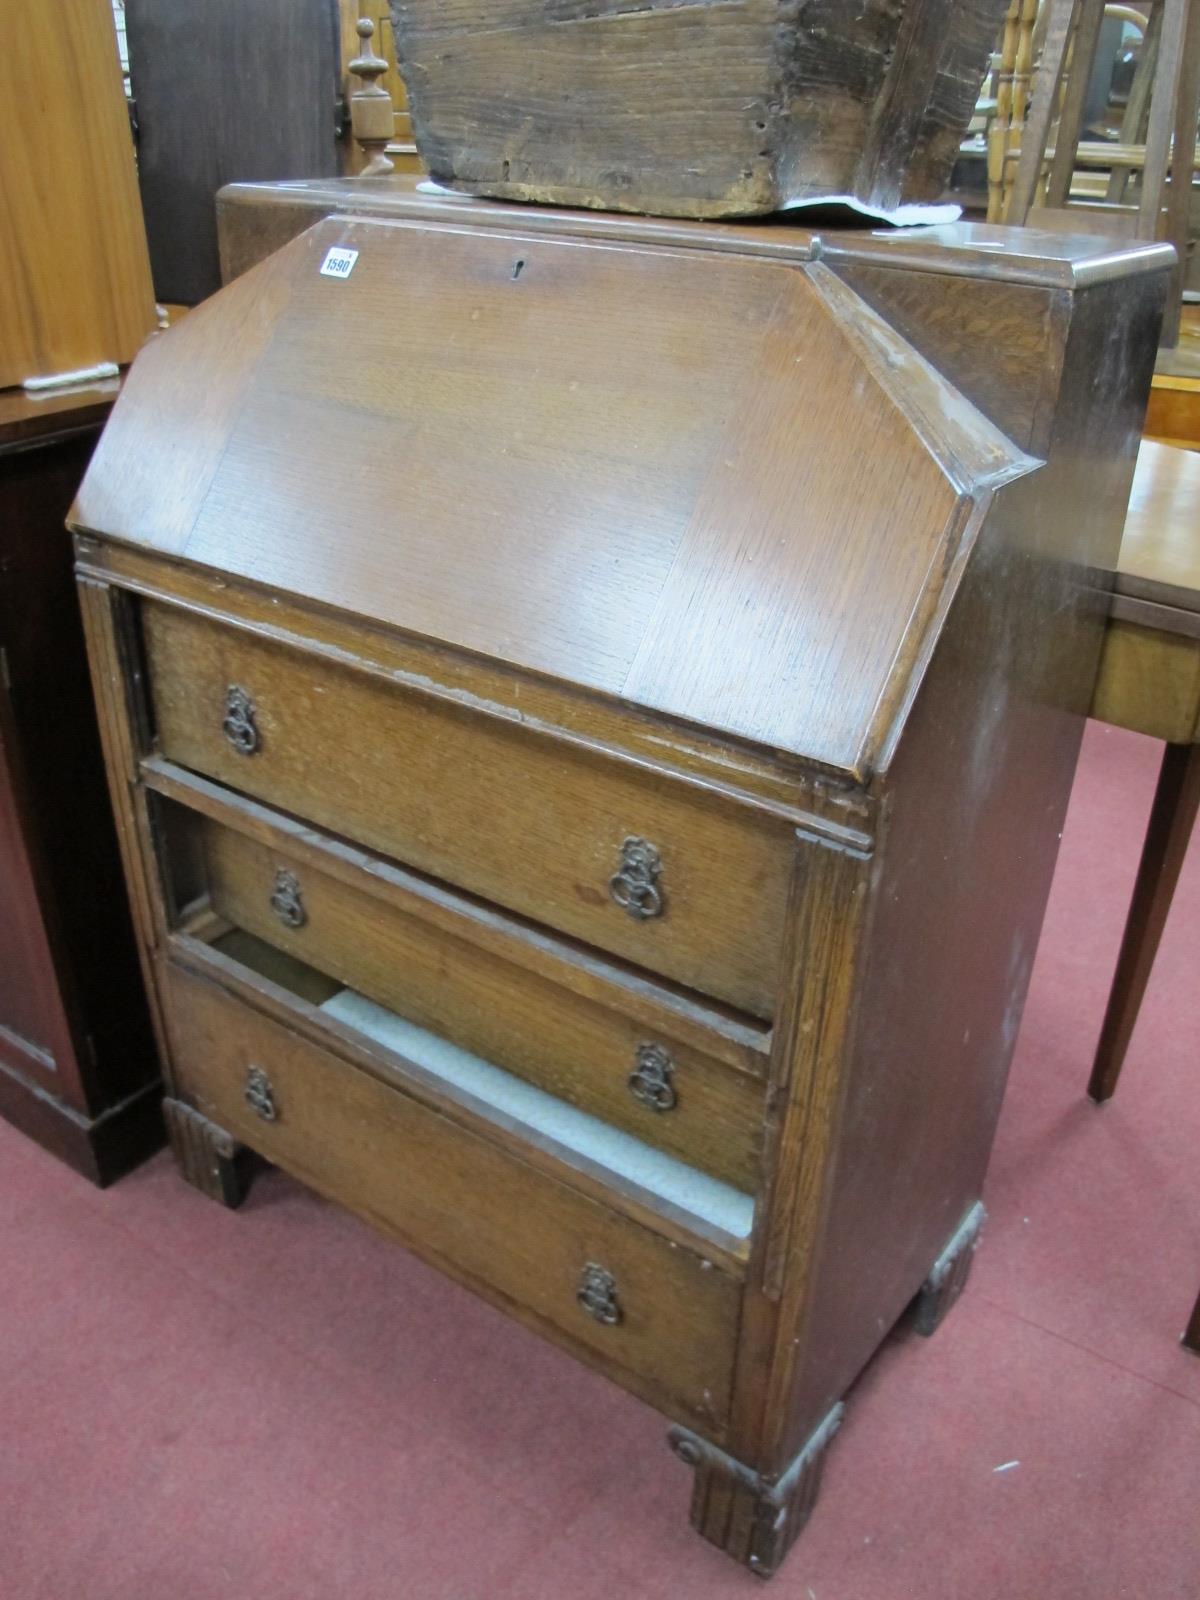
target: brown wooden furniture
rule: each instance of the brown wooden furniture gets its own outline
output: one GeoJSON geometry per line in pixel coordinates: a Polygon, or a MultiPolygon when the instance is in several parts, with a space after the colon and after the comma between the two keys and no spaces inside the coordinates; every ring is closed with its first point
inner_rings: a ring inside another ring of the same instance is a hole
{"type": "Polygon", "coordinates": [[[1129,150],[1102,149],[1093,156],[1114,168],[1107,198],[1099,205],[1068,204],[1071,181],[1078,156],[1087,92],[1105,12],[1105,0],[1048,0],[1044,47],[1036,71],[1032,110],[1020,140],[1020,154],[1007,215],[1009,223],[1093,231],[1116,237],[1170,240],[1179,257],[1163,325],[1162,344],[1173,347],[1178,341],[1183,280],[1188,254],[1193,172],[1196,162],[1197,120],[1200,109],[1200,4],[1195,0],[1149,0],[1156,15],[1154,35],[1157,69],[1148,107],[1140,193],[1136,207],[1122,203],[1125,177],[1135,158],[1129,150]],[[1043,196],[1038,194],[1059,88],[1062,102],[1043,196]]]}
{"type": "Polygon", "coordinates": [[[36,399],[12,389],[0,395],[0,1113],[94,1181],[109,1182],[161,1143],[160,1085],[100,751],[64,519],[118,385],[114,382],[36,399]]]}
{"type": "MultiPolygon", "coordinates": [[[[1195,450],[1200,449],[1200,377],[1177,376],[1170,372],[1159,370],[1153,379],[1144,432],[1146,437],[1160,443],[1195,450]]],[[[1184,348],[1184,342],[1200,345],[1200,327],[1195,322],[1190,326],[1186,308],[1180,348],[1184,348]]]]}
{"type": "Polygon", "coordinates": [[[110,0],[63,0],[49,13],[42,7],[12,4],[0,10],[0,191],[3,195],[3,250],[0,254],[0,390],[36,378],[73,372],[105,362],[127,363],[155,324],[155,306],[139,204],[132,145],[110,0]]]}
{"type": "Polygon", "coordinates": [[[691,217],[770,214],[797,200],[850,195],[877,209],[941,198],[976,101],[1007,0],[925,0],[901,7],[883,0],[852,7],[828,2],[798,7],[793,0],[745,0],[738,5],[637,4],[613,0],[564,7],[559,0],[392,0],[392,14],[418,151],[434,179],[463,191],[521,200],[691,217]]]}
{"type": "MultiPolygon", "coordinates": [[[[1116,971],[1089,1084],[1089,1095],[1103,1104],[1115,1091],[1140,1010],[1200,806],[1200,454],[1146,440],[1139,453],[1093,708],[1097,718],[1166,741],[1163,762],[1116,971]]],[[[1200,1301],[1183,1338],[1189,1348],[1200,1350],[1200,1301]]]]}
{"type": "MultiPolygon", "coordinates": [[[[353,114],[353,96],[359,84],[350,63],[364,54],[360,23],[365,20],[374,25],[369,49],[384,65],[377,77],[377,86],[388,96],[390,121],[385,122],[382,111],[376,111],[380,130],[386,134],[385,152],[393,170],[405,173],[419,173],[423,171],[414,140],[405,86],[397,64],[395,39],[391,15],[385,0],[339,0],[341,24],[341,56],[344,96],[353,114]]],[[[361,176],[371,159],[355,137],[344,143],[343,170],[348,175],[361,176]]]]}
{"type": "MultiPolygon", "coordinates": [[[[82,598],[132,893],[170,1074],[168,1125],[184,1174],[211,1195],[236,1203],[249,1149],[285,1166],[667,1413],[677,1454],[695,1469],[694,1524],[754,1571],[773,1572],[807,1515],[846,1389],[907,1306],[929,1332],[963,1286],[980,1228],[979,1195],[1057,849],[1104,624],[1082,577],[1115,559],[1171,254],[961,228],[912,237],[705,226],[514,208],[431,196],[386,179],[367,185],[386,217],[326,217],[155,342],[137,362],[73,510],[82,598]],[[1017,317],[1027,337],[1004,373],[977,359],[1017,317]]],[[[286,185],[242,194],[240,254],[249,255],[256,192],[273,227],[305,205],[286,185]]]]}
{"type": "Polygon", "coordinates": [[[191,306],[213,292],[220,284],[214,205],[217,189],[231,180],[333,175],[339,171],[340,75],[340,18],[337,0],[232,0],[124,0],[131,83],[138,128],[138,175],[158,299],[191,306]]]}
{"type": "Polygon", "coordinates": [[[1010,0],[1004,19],[999,60],[996,72],[996,107],[987,129],[988,222],[1000,223],[1005,220],[1010,202],[1014,161],[1019,152],[1022,133],[1028,108],[1034,61],[1034,36],[1040,0],[1010,0]]]}
{"type": "Polygon", "coordinates": [[[1200,454],[1148,441],[1141,446],[1092,714],[1100,719],[1163,740],[1167,746],[1114,984],[1089,1084],[1091,1097],[1103,1102],[1114,1092],[1148,981],[1200,804],[1200,454]]]}
{"type": "Polygon", "coordinates": [[[64,520],[96,438],[119,387],[117,381],[29,395],[15,384],[130,358],[157,322],[112,10],[108,0],[64,0],[50,20],[39,7],[5,6],[0,24],[0,147],[5,217],[3,263],[0,267],[0,1113],[98,1183],[115,1177],[161,1142],[160,1084],[103,771],[64,520]]]}
{"type": "Polygon", "coordinates": [[[395,166],[386,150],[393,140],[395,116],[390,95],[379,81],[388,71],[388,62],[375,52],[372,45],[375,25],[369,17],[361,17],[355,26],[360,48],[348,64],[348,73],[356,82],[348,97],[351,129],[354,141],[362,159],[356,175],[367,178],[385,175],[394,171],[395,166]]]}

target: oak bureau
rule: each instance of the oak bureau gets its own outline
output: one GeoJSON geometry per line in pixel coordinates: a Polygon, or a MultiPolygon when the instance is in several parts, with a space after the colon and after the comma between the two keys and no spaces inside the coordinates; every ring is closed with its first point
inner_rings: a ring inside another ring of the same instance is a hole
{"type": "Polygon", "coordinates": [[[809,1511],[845,1391],[905,1309],[929,1332],[962,1286],[979,1230],[982,1181],[1029,976],[1105,620],[1096,585],[1118,548],[1171,252],[964,228],[888,237],[578,216],[426,195],[387,188],[386,216],[328,215],[265,255],[137,359],[72,511],[84,614],[130,888],[168,1074],[168,1129],[185,1176],[219,1200],[239,1203],[252,1151],[337,1200],[666,1413],[675,1450],[694,1470],[693,1523],[760,1575],[775,1570],[809,1511]]]}

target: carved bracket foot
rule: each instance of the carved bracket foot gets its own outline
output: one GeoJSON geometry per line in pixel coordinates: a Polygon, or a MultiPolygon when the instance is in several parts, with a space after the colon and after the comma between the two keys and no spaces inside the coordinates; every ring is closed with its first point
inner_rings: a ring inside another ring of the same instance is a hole
{"type": "Polygon", "coordinates": [[[986,1216],[983,1204],[977,1202],[968,1213],[938,1258],[913,1303],[911,1324],[918,1333],[929,1337],[936,1330],[965,1287],[986,1216]]]}
{"type": "Polygon", "coordinates": [[[767,1480],[687,1430],[677,1426],[668,1433],[672,1449],[695,1471],[690,1518],[692,1526],[704,1537],[763,1579],[777,1572],[791,1546],[806,1523],[816,1501],[826,1450],[840,1423],[844,1408],[840,1403],[832,1408],[790,1467],[776,1481],[767,1480]]]}
{"type": "Polygon", "coordinates": [[[252,1164],[251,1153],[223,1130],[183,1102],[168,1098],[163,1101],[163,1113],[171,1148],[180,1171],[186,1180],[209,1197],[233,1210],[242,1204],[249,1189],[252,1164]]]}

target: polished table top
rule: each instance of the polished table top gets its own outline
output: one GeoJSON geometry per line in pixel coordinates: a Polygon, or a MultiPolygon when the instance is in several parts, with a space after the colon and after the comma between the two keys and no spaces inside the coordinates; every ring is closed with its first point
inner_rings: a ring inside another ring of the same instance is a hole
{"type": "Polygon", "coordinates": [[[1146,440],[1140,447],[1115,584],[1115,594],[1200,614],[1200,452],[1146,440]]]}
{"type": "Polygon", "coordinates": [[[1200,453],[1151,441],[1142,441],[1109,612],[1109,623],[1091,712],[1094,717],[1181,746],[1200,741],[1200,453]]]}
{"type": "Polygon", "coordinates": [[[121,378],[115,378],[31,393],[18,386],[0,389],[0,451],[27,447],[32,442],[43,442],[48,435],[69,432],[94,425],[105,418],[120,391],[121,378]]]}

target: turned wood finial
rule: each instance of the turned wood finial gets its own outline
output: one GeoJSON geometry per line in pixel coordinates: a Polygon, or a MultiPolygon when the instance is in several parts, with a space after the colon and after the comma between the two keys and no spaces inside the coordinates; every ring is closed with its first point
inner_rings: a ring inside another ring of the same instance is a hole
{"type": "Polygon", "coordinates": [[[394,171],[394,163],[386,154],[386,145],[394,138],[394,111],[390,94],[377,80],[388,70],[388,62],[374,53],[371,44],[376,25],[369,17],[360,17],[357,23],[357,33],[362,42],[360,54],[348,63],[348,70],[361,82],[350,98],[351,128],[368,161],[358,176],[363,177],[382,175],[394,171]]]}

